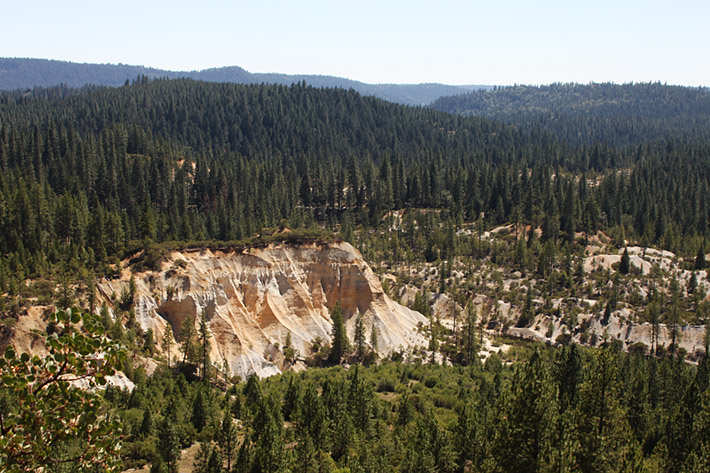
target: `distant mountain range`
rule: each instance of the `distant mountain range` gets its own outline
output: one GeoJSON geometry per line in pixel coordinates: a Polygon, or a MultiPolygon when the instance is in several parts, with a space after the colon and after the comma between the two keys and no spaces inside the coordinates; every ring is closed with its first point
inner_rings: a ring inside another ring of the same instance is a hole
{"type": "Polygon", "coordinates": [[[39,87],[48,87],[65,84],[71,87],[80,87],[88,84],[106,86],[119,86],[140,76],[151,78],[185,78],[213,82],[227,82],[247,84],[259,83],[280,84],[286,85],[303,81],[314,87],[335,87],[354,90],[364,95],[375,96],[392,102],[409,105],[426,105],[443,96],[454,95],[476,90],[492,88],[484,85],[447,85],[434,83],[416,84],[370,84],[338,77],[318,75],[292,75],[272,73],[251,73],[238,66],[221,67],[196,71],[171,71],[139,66],[120,64],[91,64],[42,59],[16,58],[0,58],[0,90],[12,90],[39,87]]]}

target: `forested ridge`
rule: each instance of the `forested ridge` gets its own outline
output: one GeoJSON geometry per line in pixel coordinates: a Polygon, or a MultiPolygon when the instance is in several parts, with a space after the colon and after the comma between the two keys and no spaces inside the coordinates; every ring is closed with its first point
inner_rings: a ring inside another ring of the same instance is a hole
{"type": "Polygon", "coordinates": [[[542,225],[547,235],[571,239],[575,232],[620,227],[630,236],[674,250],[696,251],[683,246],[680,236],[708,236],[709,148],[703,141],[668,140],[658,143],[618,148],[599,144],[575,147],[561,143],[549,133],[530,133],[484,119],[459,117],[431,110],[399,106],[339,89],[317,89],[301,84],[290,86],[216,84],[182,80],[141,80],[122,88],[56,89],[39,90],[32,94],[5,93],[0,96],[0,181],[2,274],[3,288],[11,274],[39,275],[60,261],[92,266],[121,251],[137,240],[233,240],[251,236],[264,228],[285,222],[295,227],[319,223],[376,226],[387,210],[409,208],[443,209],[453,221],[472,221],[484,216],[488,225],[514,221],[542,225]]]}
{"type": "Polygon", "coordinates": [[[413,105],[422,105],[430,103],[440,96],[456,94],[466,91],[486,87],[481,85],[469,85],[457,86],[433,83],[423,84],[370,84],[344,78],[321,75],[294,75],[274,73],[253,73],[237,66],[231,66],[189,71],[176,71],[122,64],[94,64],[42,59],[22,58],[0,58],[0,90],[31,90],[36,87],[50,87],[62,85],[70,87],[82,87],[86,85],[118,87],[138,76],[154,79],[168,78],[173,79],[184,78],[212,82],[227,82],[243,84],[278,84],[287,85],[303,81],[315,87],[327,87],[353,89],[364,95],[371,95],[397,103],[413,105]]]}
{"type": "Polygon", "coordinates": [[[650,83],[613,84],[607,83],[574,84],[557,83],[543,86],[520,86],[499,87],[452,96],[440,97],[431,105],[433,109],[469,116],[486,117],[516,125],[528,130],[543,129],[552,132],[561,139],[580,144],[606,143],[617,146],[639,144],[671,137],[692,140],[701,139],[707,143],[710,126],[710,91],[706,88],[697,88],[650,83]]]}

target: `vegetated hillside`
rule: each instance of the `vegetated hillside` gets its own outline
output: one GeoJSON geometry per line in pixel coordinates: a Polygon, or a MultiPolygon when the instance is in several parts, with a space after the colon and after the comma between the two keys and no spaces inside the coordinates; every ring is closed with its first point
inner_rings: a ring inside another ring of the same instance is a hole
{"type": "MultiPolygon", "coordinates": [[[[10,92],[0,95],[0,252],[0,308],[8,331],[29,306],[53,303],[92,306],[91,295],[102,277],[118,277],[122,259],[144,249],[144,268],[158,271],[174,245],[211,246],[210,240],[233,241],[272,231],[276,227],[323,229],[356,244],[368,262],[388,262],[395,266],[430,263],[444,275],[460,263],[464,268],[490,260],[494,265],[510,260],[512,251],[521,271],[536,269],[541,280],[534,292],[553,292],[553,285],[570,285],[570,264],[587,252],[589,239],[603,229],[618,248],[630,241],[662,247],[688,259],[702,250],[709,234],[710,150],[703,142],[683,143],[672,141],[622,150],[603,146],[575,147],[561,144],[546,133],[528,133],[486,119],[461,117],[426,109],[401,106],[342,90],[294,86],[216,84],[182,80],[143,81],[120,88],[38,90],[27,96],[10,92]],[[513,222],[523,229],[514,246],[481,241],[485,230],[513,222]]],[[[445,276],[434,292],[468,300],[481,288],[469,280],[456,283],[468,289],[450,294],[445,276]]],[[[677,320],[689,322],[703,320],[699,302],[677,320]]],[[[124,307],[116,316],[120,324],[129,321],[132,307],[124,307]]],[[[492,275],[469,270],[470,278],[486,278],[492,275]]],[[[613,294],[602,293],[597,299],[602,306],[613,294]]],[[[535,303],[550,317],[555,309],[535,303]]],[[[521,300],[510,295],[518,312],[521,300]]],[[[551,320],[556,329],[561,328],[559,317],[551,320]]],[[[659,320],[668,320],[671,314],[663,312],[659,320]]]]}
{"type": "Polygon", "coordinates": [[[163,78],[189,78],[203,81],[248,84],[258,84],[262,83],[287,85],[304,81],[311,86],[336,88],[353,89],[364,95],[372,95],[393,102],[410,105],[423,105],[431,103],[439,97],[487,87],[480,85],[468,85],[456,86],[440,84],[370,84],[338,77],[318,75],[292,75],[272,73],[251,73],[238,66],[231,66],[194,71],[172,71],[140,66],[120,64],[91,64],[41,59],[17,58],[0,58],[0,90],[30,89],[36,87],[49,87],[64,84],[70,87],[81,87],[87,85],[110,86],[119,86],[140,76],[144,76],[150,79],[163,78]]]}
{"type": "Polygon", "coordinates": [[[542,128],[552,132],[562,139],[581,144],[606,143],[619,146],[632,145],[670,137],[707,140],[710,128],[710,91],[706,88],[697,88],[665,85],[658,83],[617,84],[599,83],[585,84],[555,84],[544,86],[525,86],[499,87],[489,90],[439,98],[431,105],[433,109],[469,116],[478,116],[496,119],[528,129],[542,128]]]}
{"type": "Polygon", "coordinates": [[[577,235],[576,244],[559,243],[535,228],[507,225],[479,233],[473,225],[464,225],[452,239],[452,246],[440,260],[409,262],[401,248],[416,244],[417,237],[406,228],[422,221],[423,214],[408,212],[393,217],[399,225],[389,233],[399,248],[398,254],[392,251],[393,244],[380,249],[370,238],[363,236],[357,243],[370,260],[380,262],[374,265],[375,270],[384,274],[388,292],[398,301],[430,317],[443,354],[451,360],[460,362],[466,359],[462,350],[468,325],[472,323],[489,336],[500,334],[531,339],[549,344],[577,343],[582,345],[601,346],[613,343],[619,348],[646,354],[669,353],[696,362],[704,358],[708,342],[706,327],[710,313],[709,282],[707,278],[705,255],[701,250],[695,258],[682,258],[670,252],[636,246],[620,247],[620,241],[601,232],[590,236],[577,235]]]}
{"type": "MultiPolygon", "coordinates": [[[[63,88],[38,90],[28,96],[10,92],[0,94],[0,163],[2,279],[4,289],[30,274],[45,274],[59,263],[105,271],[105,261],[135,246],[135,241],[241,239],[286,221],[291,228],[322,226],[341,230],[348,240],[357,227],[379,227],[388,211],[413,207],[444,211],[439,218],[424,223],[432,229],[441,224],[453,227],[484,217],[483,226],[522,222],[539,226],[555,240],[574,242],[575,233],[617,228],[619,233],[684,254],[695,253],[702,238],[708,236],[710,148],[701,141],[688,144],[672,141],[622,150],[602,146],[574,147],[560,144],[546,133],[527,133],[485,119],[460,117],[425,109],[400,106],[345,90],[292,86],[213,84],[182,79],[147,81],[123,87],[77,91],[63,88]]],[[[414,258],[435,257],[443,245],[434,231],[425,233],[425,246],[415,248],[414,258]]]]}
{"type": "MultiPolygon", "coordinates": [[[[707,471],[710,421],[709,367],[706,359],[694,367],[669,356],[659,358],[621,352],[613,342],[593,351],[575,345],[558,348],[508,339],[511,346],[507,353],[491,355],[484,363],[476,358],[459,367],[428,363],[418,354],[408,353],[375,364],[352,358],[352,364],[258,379],[255,375],[246,380],[227,376],[214,364],[196,374],[193,362],[160,357],[146,361],[156,346],[151,344],[125,358],[125,371],[134,384],[131,391],[112,386],[87,392],[70,385],[52,398],[42,386],[29,396],[22,391],[29,378],[46,365],[54,369],[39,371],[50,384],[57,369],[53,361],[8,350],[0,362],[4,382],[0,384],[7,441],[0,444],[4,465],[54,466],[61,459],[61,471],[86,471],[85,464],[100,463],[104,471],[121,471],[122,465],[105,462],[106,456],[120,454],[124,467],[155,471],[275,471],[438,471],[444,473],[467,471],[527,471],[532,464],[542,471],[591,471],[607,473],[636,469],[640,471],[707,471]],[[40,417],[24,399],[39,399],[42,407],[70,429],[88,415],[80,408],[89,407],[88,420],[92,428],[100,417],[110,428],[79,430],[74,436],[47,427],[46,421],[27,422],[40,417]],[[24,438],[32,439],[34,450],[21,450],[24,438]]],[[[100,321],[90,318],[97,343],[69,352],[71,362],[99,348],[105,323],[110,334],[124,328],[103,316],[100,321]]],[[[202,329],[179,342],[181,350],[201,358],[212,341],[211,333],[202,329]]],[[[55,324],[55,330],[76,330],[77,324],[55,324]]],[[[470,339],[475,350],[478,332],[473,330],[470,339]]],[[[67,342],[50,338],[54,346],[67,342]]],[[[101,364],[109,371],[113,364],[101,364]]]]}
{"type": "Polygon", "coordinates": [[[92,248],[97,258],[116,254],[130,239],[147,238],[154,240],[239,239],[289,218],[296,227],[350,210],[352,219],[378,221],[382,211],[403,205],[440,206],[452,202],[445,190],[444,170],[465,160],[472,169],[490,161],[505,161],[521,146],[532,150],[532,138],[487,120],[465,119],[427,110],[399,106],[348,91],[297,86],[250,86],[177,80],[155,82],[56,97],[48,90],[48,97],[23,98],[9,92],[3,96],[0,159],[4,172],[0,178],[4,204],[2,250],[7,255],[47,253],[50,247],[92,248]]]}
{"type": "Polygon", "coordinates": [[[161,140],[171,147],[189,147],[197,152],[213,154],[216,158],[232,153],[272,160],[279,154],[291,159],[303,155],[327,160],[342,159],[351,155],[370,155],[377,159],[384,154],[402,153],[409,162],[428,154],[484,154],[486,160],[507,161],[517,146],[546,145],[550,137],[529,135],[486,119],[466,119],[435,111],[402,106],[363,96],[352,90],[314,88],[301,83],[288,86],[246,85],[201,82],[185,79],[151,81],[144,79],[138,84],[116,88],[88,88],[83,91],[61,87],[37,90],[29,94],[8,92],[1,95],[3,122],[18,129],[36,126],[70,128],[81,135],[97,135],[115,125],[136,130],[127,137],[130,154],[140,154],[151,140],[161,140]],[[498,156],[487,150],[500,148],[498,156]]]}
{"type": "Polygon", "coordinates": [[[196,460],[197,468],[223,461],[238,471],[353,471],[435,471],[446,473],[465,471],[530,471],[532,464],[542,471],[589,471],[617,473],[623,465],[636,465],[642,471],[667,466],[663,471],[689,471],[691,465],[707,468],[708,437],[699,433],[709,429],[708,365],[697,368],[666,359],[657,360],[603,349],[593,351],[572,347],[553,349],[522,344],[515,347],[517,363],[502,363],[500,356],[465,368],[417,362],[403,363],[385,361],[380,365],[318,369],[238,383],[224,393],[198,382],[188,383],[162,366],[148,379],[136,370],[138,384],[134,396],[111,389],[107,395],[112,411],[122,420],[126,466],[176,461],[181,451],[197,440],[202,442],[196,460]],[[233,443],[222,440],[228,434],[235,439],[233,443]],[[163,447],[175,443],[175,452],[163,447]]]}

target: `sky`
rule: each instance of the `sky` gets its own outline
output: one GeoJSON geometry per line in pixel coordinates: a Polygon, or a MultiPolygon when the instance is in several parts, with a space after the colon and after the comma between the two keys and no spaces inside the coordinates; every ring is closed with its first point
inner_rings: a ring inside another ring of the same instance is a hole
{"type": "Polygon", "coordinates": [[[509,85],[514,84],[546,84],[554,82],[656,82],[694,86],[710,86],[710,0],[655,1],[498,0],[358,1],[318,0],[182,1],[22,0],[3,5],[3,18],[0,30],[0,56],[56,59],[77,62],[141,65],[170,70],[192,70],[237,65],[251,72],[334,75],[370,83],[424,83],[509,85]]]}

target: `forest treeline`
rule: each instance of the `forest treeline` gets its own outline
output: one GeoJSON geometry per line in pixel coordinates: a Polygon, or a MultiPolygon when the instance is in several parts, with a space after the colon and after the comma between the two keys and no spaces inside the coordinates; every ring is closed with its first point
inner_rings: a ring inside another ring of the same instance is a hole
{"type": "Polygon", "coordinates": [[[161,366],[149,379],[141,369],[130,371],[137,387],[130,393],[110,387],[105,396],[124,428],[124,460],[129,466],[153,461],[152,471],[174,471],[181,449],[201,440],[195,471],[297,472],[560,472],[705,471],[709,466],[710,396],[706,358],[695,368],[672,356],[659,359],[618,352],[613,345],[596,351],[573,346],[551,349],[516,346],[521,361],[513,365],[502,364],[498,355],[469,366],[446,367],[435,364],[384,362],[380,365],[313,369],[300,373],[290,373],[262,380],[252,377],[223,393],[161,366]]]}
{"type": "Polygon", "coordinates": [[[657,83],[638,83],[616,84],[609,83],[569,84],[557,83],[543,86],[524,86],[497,87],[492,90],[482,90],[460,95],[440,97],[430,106],[437,110],[469,116],[485,117],[516,125],[528,130],[542,129],[553,133],[559,138],[572,143],[583,144],[605,143],[616,146],[634,145],[671,137],[689,140],[708,140],[710,127],[710,89],[674,86],[657,83]]]}
{"type": "Polygon", "coordinates": [[[6,290],[25,277],[47,275],[59,266],[97,270],[109,258],[118,256],[134,242],[210,240],[230,241],[252,236],[264,228],[285,224],[296,228],[322,225],[343,230],[380,225],[382,216],[394,209],[421,208],[444,210],[440,218],[453,224],[479,220],[486,226],[515,222],[541,226],[546,236],[574,242],[575,233],[617,228],[630,238],[695,255],[696,248],[685,247],[682,238],[698,243],[709,234],[710,145],[703,140],[671,139],[621,148],[602,144],[571,146],[545,132],[528,132],[482,118],[467,118],[426,109],[400,106],[340,89],[315,89],[302,83],[289,86],[221,84],[141,78],[121,88],[38,89],[31,93],[0,93],[0,284],[6,290]]]}

